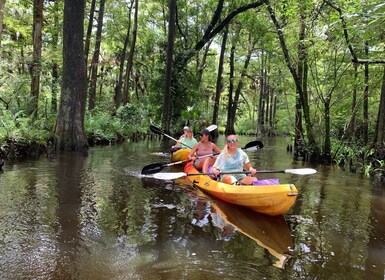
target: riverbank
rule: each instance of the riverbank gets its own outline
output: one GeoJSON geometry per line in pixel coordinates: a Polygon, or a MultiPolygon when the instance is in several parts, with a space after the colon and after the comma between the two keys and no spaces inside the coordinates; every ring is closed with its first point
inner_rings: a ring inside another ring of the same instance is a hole
{"type": "MultiPolygon", "coordinates": [[[[44,156],[50,157],[54,156],[56,152],[52,139],[47,141],[46,143],[39,143],[34,140],[28,140],[20,138],[16,139],[10,139],[0,145],[0,160],[7,161],[11,161],[25,159],[37,159],[41,156],[46,155],[44,156]]],[[[147,139],[155,139],[159,136],[153,134],[143,133],[132,133],[131,135],[126,137],[118,136],[112,139],[103,138],[99,137],[92,137],[88,138],[88,143],[90,147],[99,146],[107,146],[120,144],[128,140],[136,142],[147,139]]]]}

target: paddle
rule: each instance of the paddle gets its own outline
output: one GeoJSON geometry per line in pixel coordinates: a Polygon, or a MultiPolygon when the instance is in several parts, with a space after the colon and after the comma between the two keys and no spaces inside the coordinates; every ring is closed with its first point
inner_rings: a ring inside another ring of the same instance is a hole
{"type": "MultiPolygon", "coordinates": [[[[186,160],[179,161],[171,163],[154,163],[146,166],[142,168],[141,174],[145,174],[145,175],[158,173],[159,172],[164,168],[170,166],[179,164],[190,161],[190,159],[186,159],[186,160]]],[[[248,151],[255,151],[255,150],[263,148],[263,144],[261,141],[255,140],[257,141],[252,141],[246,144],[242,149],[248,151]]],[[[214,156],[218,154],[219,153],[214,153],[216,154],[211,154],[199,157],[197,159],[214,156]]]]}
{"type": "MultiPolygon", "coordinates": [[[[159,128],[152,124],[150,125],[150,129],[153,133],[158,134],[160,134],[165,136],[175,141],[176,142],[178,142],[178,140],[169,135],[165,133],[159,128]]],[[[208,129],[210,132],[216,129],[217,129],[217,125],[213,124],[209,126],[205,129],[208,129]]],[[[186,147],[191,149],[193,147],[190,147],[183,143],[180,143],[186,147]]]]}
{"type": "MultiPolygon", "coordinates": [[[[266,173],[282,173],[300,175],[308,175],[313,174],[317,172],[315,169],[309,168],[302,168],[298,169],[276,170],[258,171],[255,173],[259,174],[266,173]]],[[[190,174],[182,172],[178,172],[174,173],[159,173],[154,175],[154,178],[158,179],[169,180],[180,178],[186,176],[210,175],[214,175],[215,177],[215,174],[211,173],[190,173],[190,174]]],[[[245,174],[249,175],[252,174],[248,171],[236,171],[232,172],[221,172],[222,176],[224,174],[245,174]]]]}

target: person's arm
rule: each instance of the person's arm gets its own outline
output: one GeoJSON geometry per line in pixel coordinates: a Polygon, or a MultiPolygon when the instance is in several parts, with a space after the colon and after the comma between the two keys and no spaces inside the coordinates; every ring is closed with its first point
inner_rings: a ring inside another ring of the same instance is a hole
{"type": "Polygon", "coordinates": [[[184,146],[180,143],[182,143],[183,139],[185,139],[185,135],[183,133],[183,136],[182,134],[176,143],[174,147],[179,147],[184,146]]]}
{"type": "Polygon", "coordinates": [[[253,166],[249,163],[251,162],[246,162],[248,163],[244,164],[244,166],[243,166],[245,170],[249,171],[251,174],[252,175],[254,175],[256,173],[256,169],[252,167],[253,166]]]}
{"type": "Polygon", "coordinates": [[[220,154],[217,158],[212,168],[212,173],[216,175],[217,176],[219,175],[221,171],[221,167],[223,166],[223,154],[220,154]]]}
{"type": "Polygon", "coordinates": [[[221,151],[215,143],[212,143],[213,147],[213,151],[216,153],[221,153],[221,151]]]}
{"type": "Polygon", "coordinates": [[[189,156],[188,154],[188,159],[193,160],[195,160],[195,153],[199,146],[199,142],[196,144],[195,144],[191,150],[189,156]]]}
{"type": "Polygon", "coordinates": [[[256,173],[256,169],[252,167],[251,163],[250,163],[248,155],[243,151],[241,151],[243,157],[243,161],[244,163],[243,168],[251,173],[251,175],[254,175],[256,173]]]}

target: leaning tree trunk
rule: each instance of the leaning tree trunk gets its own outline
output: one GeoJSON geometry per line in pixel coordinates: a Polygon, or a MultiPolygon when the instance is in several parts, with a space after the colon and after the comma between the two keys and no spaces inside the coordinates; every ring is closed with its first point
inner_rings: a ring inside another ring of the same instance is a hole
{"type": "Polygon", "coordinates": [[[88,146],[85,136],[84,129],[84,120],[86,100],[86,66],[84,56],[84,49],[83,38],[84,34],[83,27],[85,0],[64,0],[64,7],[63,45],[63,78],[60,105],[56,123],[56,149],[62,151],[83,151],[87,150],[88,146]]]}
{"type": "Polygon", "coordinates": [[[43,17],[43,6],[44,0],[34,0],[33,13],[33,55],[32,64],[30,69],[31,79],[31,89],[32,103],[30,107],[30,113],[37,117],[39,95],[40,87],[41,60],[42,39],[43,17]]]}

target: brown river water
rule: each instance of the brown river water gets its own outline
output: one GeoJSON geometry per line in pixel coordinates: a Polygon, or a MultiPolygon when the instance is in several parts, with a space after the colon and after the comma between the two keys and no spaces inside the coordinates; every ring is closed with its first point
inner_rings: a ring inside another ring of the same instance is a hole
{"type": "MultiPolygon", "coordinates": [[[[0,177],[0,279],[241,279],[384,279],[385,261],[385,183],[376,182],[359,174],[353,174],[334,166],[316,166],[294,160],[285,150],[289,138],[264,139],[265,148],[248,153],[252,164],[261,170],[276,170],[309,167],[318,169],[315,175],[273,174],[283,182],[295,184],[300,193],[295,204],[284,216],[270,217],[228,204],[207,196],[188,183],[184,178],[172,181],[164,181],[140,175],[141,169],[147,164],[170,161],[165,152],[171,144],[155,140],[132,143],[128,142],[117,146],[91,148],[88,155],[69,154],[50,159],[43,157],[36,161],[6,162],[0,177]]],[[[241,146],[254,139],[241,136],[241,146]]],[[[162,172],[181,171],[175,167],[166,167],[162,172]]],[[[218,146],[223,147],[223,137],[218,140],[218,146]]],[[[260,178],[269,178],[261,173],[260,178]]]]}

